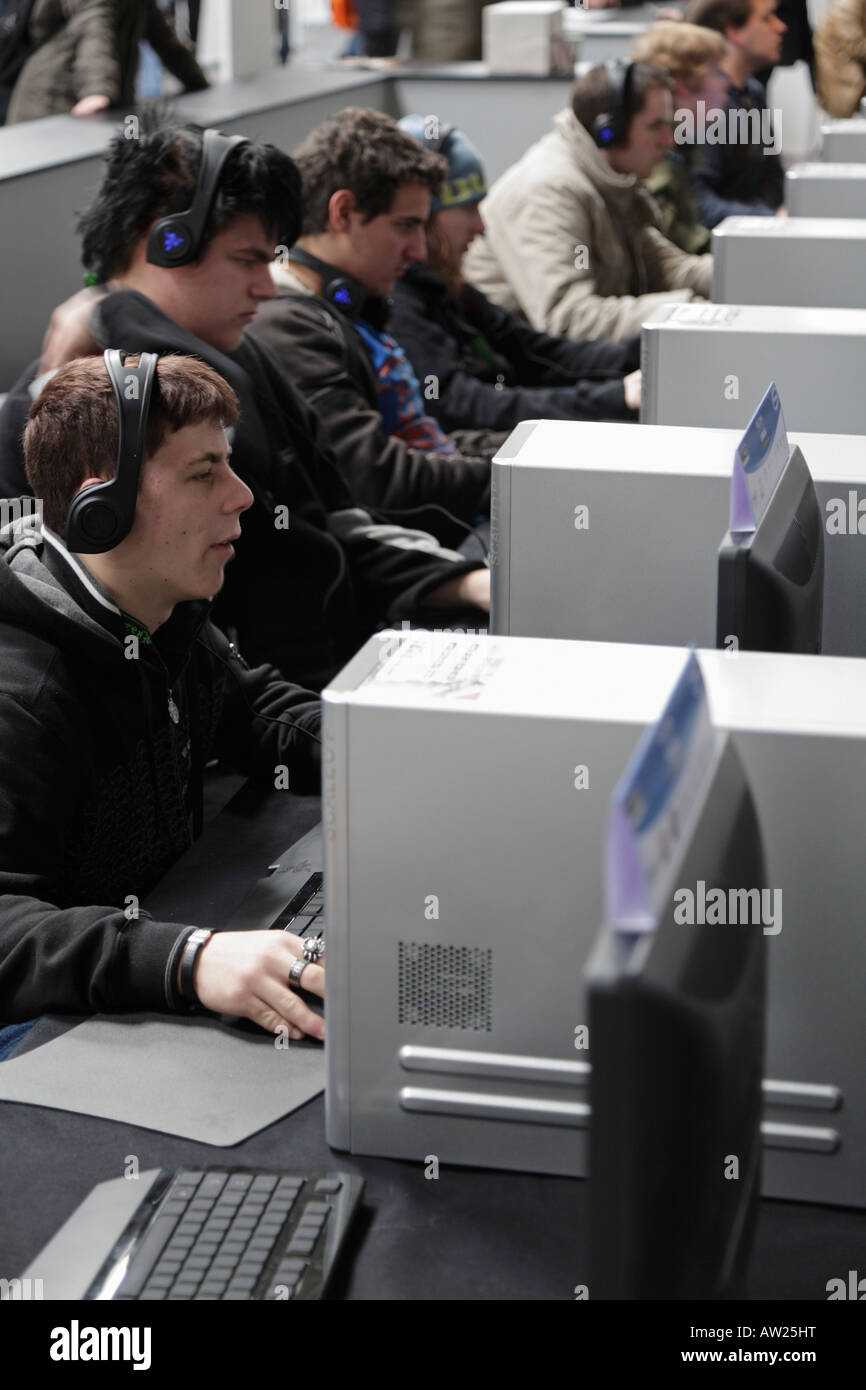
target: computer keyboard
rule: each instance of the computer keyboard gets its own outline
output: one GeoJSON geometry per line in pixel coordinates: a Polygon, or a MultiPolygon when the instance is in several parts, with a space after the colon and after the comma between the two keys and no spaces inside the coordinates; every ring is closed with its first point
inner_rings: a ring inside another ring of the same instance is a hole
{"type": "Polygon", "coordinates": [[[317,871],[312,874],[270,925],[271,929],[281,929],[292,932],[301,937],[318,936],[323,935],[324,925],[323,909],[324,905],[323,882],[323,874],[317,871]]]}
{"type": "Polygon", "coordinates": [[[314,1300],[322,1297],[362,1195],[363,1179],[341,1172],[288,1172],[230,1167],[199,1170],[161,1169],[84,1296],[92,1300],[314,1300]]]}

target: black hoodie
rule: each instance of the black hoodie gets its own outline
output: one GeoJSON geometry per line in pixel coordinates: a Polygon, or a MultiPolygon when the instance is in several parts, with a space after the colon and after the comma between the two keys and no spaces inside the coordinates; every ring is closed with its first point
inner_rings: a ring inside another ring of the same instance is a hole
{"type": "Polygon", "coordinates": [[[0,533],[0,906],[0,1024],[25,1020],[45,1011],[80,1013],[172,1010],[174,996],[165,977],[175,946],[193,927],[156,922],[135,910],[139,901],[200,832],[203,766],[216,755],[273,785],[277,766],[287,767],[292,791],[319,791],[319,743],[289,724],[255,720],[254,711],[290,720],[317,735],[321,706],[313,694],[288,684],[269,666],[250,671],[209,619],[207,602],[182,602],[152,637],[140,628],[137,647],[128,620],[56,538],[7,526],[0,533]]]}

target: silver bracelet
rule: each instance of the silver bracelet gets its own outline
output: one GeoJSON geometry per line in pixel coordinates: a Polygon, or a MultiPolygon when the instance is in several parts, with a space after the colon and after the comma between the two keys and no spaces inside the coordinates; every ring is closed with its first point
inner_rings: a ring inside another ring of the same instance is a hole
{"type": "Polygon", "coordinates": [[[194,1003],[198,1000],[193,987],[193,975],[195,963],[200,950],[213,934],[210,929],[199,928],[192,932],[187,939],[181,958],[179,981],[179,988],[182,999],[188,1003],[194,1003]]]}

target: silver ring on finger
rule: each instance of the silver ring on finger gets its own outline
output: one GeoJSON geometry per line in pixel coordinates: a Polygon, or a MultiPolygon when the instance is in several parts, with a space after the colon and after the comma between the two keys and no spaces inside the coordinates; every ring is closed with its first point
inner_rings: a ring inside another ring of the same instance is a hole
{"type": "Polygon", "coordinates": [[[311,962],[302,955],[296,958],[289,972],[288,980],[289,988],[300,984],[302,973],[311,962]]]}
{"type": "Polygon", "coordinates": [[[308,938],[303,941],[302,952],[305,962],[314,964],[319,962],[324,957],[325,951],[325,946],[323,938],[320,934],[319,936],[308,938]]]}

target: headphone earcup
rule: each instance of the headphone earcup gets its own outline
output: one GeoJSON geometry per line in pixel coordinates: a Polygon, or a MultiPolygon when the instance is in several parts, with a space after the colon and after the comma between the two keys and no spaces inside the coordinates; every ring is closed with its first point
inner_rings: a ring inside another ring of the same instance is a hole
{"type": "Polygon", "coordinates": [[[95,484],[81,491],[71,504],[66,527],[66,547],[73,553],[102,553],[113,548],[120,538],[121,522],[113,502],[106,497],[98,495],[106,485],[95,484]]]}
{"type": "Polygon", "coordinates": [[[359,314],[364,298],[363,293],[359,296],[357,282],[348,277],[336,277],[326,283],[323,287],[323,296],[348,316],[354,319],[359,314]]]}
{"type": "Polygon", "coordinates": [[[615,125],[609,116],[603,115],[596,118],[593,123],[592,132],[595,143],[601,148],[607,148],[616,143],[616,132],[615,125]]]}
{"type": "Polygon", "coordinates": [[[148,243],[147,258],[149,262],[166,267],[175,267],[187,263],[192,257],[192,236],[188,225],[177,217],[166,217],[158,221],[151,231],[148,243]]]}

